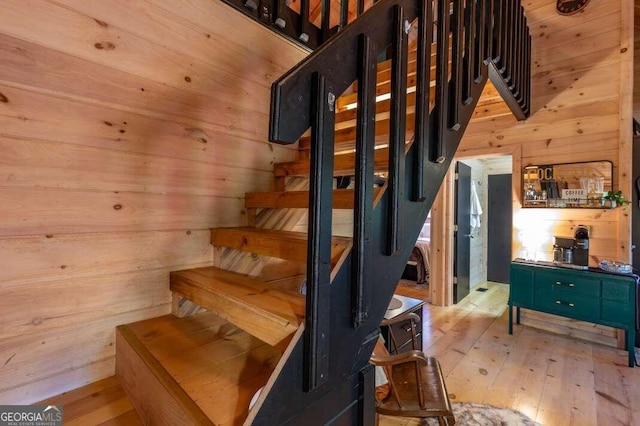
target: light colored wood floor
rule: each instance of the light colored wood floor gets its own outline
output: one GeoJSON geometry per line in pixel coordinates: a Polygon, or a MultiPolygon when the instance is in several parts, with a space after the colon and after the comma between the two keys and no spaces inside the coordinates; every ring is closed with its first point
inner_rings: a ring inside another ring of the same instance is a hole
{"type": "MultiPolygon", "coordinates": [[[[524,326],[515,326],[513,335],[508,335],[508,286],[503,284],[485,283],[489,291],[482,293],[474,291],[459,305],[448,307],[427,306],[424,311],[424,351],[439,359],[452,402],[463,401],[482,403],[519,410],[545,426],[640,425],[640,368],[628,368],[627,363],[627,352],[614,348],[554,334],[524,326]]],[[[417,420],[384,417],[379,424],[387,426],[419,425],[417,420]]]]}
{"type": "MultiPolygon", "coordinates": [[[[473,291],[461,304],[451,307],[426,306],[424,312],[424,348],[428,355],[436,356],[440,361],[452,402],[467,401],[517,409],[546,426],[640,425],[640,368],[627,368],[627,355],[624,351],[523,326],[515,326],[514,335],[509,335],[507,329],[507,311],[508,285],[487,283],[488,291],[484,293],[473,291]]],[[[97,383],[51,399],[45,403],[64,404],[65,425],[141,425],[140,421],[133,411],[116,378],[110,378],[97,383]]],[[[406,426],[419,424],[418,420],[383,417],[380,424],[386,426],[406,426]]]]}

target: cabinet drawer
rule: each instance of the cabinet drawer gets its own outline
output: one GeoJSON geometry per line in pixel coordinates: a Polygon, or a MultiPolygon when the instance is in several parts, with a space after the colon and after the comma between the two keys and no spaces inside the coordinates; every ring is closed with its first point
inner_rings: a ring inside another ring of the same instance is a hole
{"type": "Polygon", "coordinates": [[[566,292],[551,292],[541,288],[536,290],[535,297],[535,309],[539,309],[548,312],[576,319],[591,321],[598,321],[600,318],[600,303],[599,299],[578,294],[570,294],[566,292]]]}
{"type": "Polygon", "coordinates": [[[563,290],[573,294],[577,294],[596,297],[600,297],[600,281],[597,279],[591,279],[579,276],[577,273],[566,273],[563,271],[542,271],[536,275],[535,284],[537,288],[544,288],[549,289],[553,288],[553,291],[559,290],[563,290]]]}
{"type": "Polygon", "coordinates": [[[635,322],[633,305],[626,303],[619,303],[606,300],[602,301],[601,319],[608,322],[620,324],[620,328],[633,328],[634,322],[635,322]]]}

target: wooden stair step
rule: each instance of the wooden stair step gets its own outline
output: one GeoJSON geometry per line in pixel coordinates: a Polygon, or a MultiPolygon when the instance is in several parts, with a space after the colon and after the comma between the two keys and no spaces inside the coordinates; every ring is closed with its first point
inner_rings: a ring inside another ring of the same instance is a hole
{"type": "MultiPolygon", "coordinates": [[[[300,160],[275,164],[274,169],[274,173],[276,177],[295,176],[309,176],[310,164],[308,159],[302,159],[300,160]]],[[[347,152],[334,155],[334,176],[352,176],[355,172],[355,152],[347,152]]],[[[374,171],[379,172],[386,171],[388,167],[389,153],[388,147],[375,149],[374,171]]],[[[406,151],[410,147],[410,143],[406,143],[406,151]]]]}
{"type": "MultiPolygon", "coordinates": [[[[345,109],[356,104],[357,102],[357,92],[342,95],[339,99],[338,110],[337,115],[345,109]]],[[[376,96],[381,96],[390,93],[391,87],[391,81],[377,82],[376,91],[376,96]]],[[[414,93],[416,85],[416,72],[407,74],[407,87],[408,93],[414,93]]],[[[430,94],[432,100],[435,96],[435,87],[436,83],[434,70],[432,70],[430,81],[430,94]]]]}
{"type": "MultiPolygon", "coordinates": [[[[309,191],[285,191],[281,192],[261,192],[247,193],[245,196],[245,208],[272,208],[276,209],[293,208],[308,208],[309,196],[309,191]]],[[[333,191],[333,209],[354,209],[354,197],[355,191],[351,189],[338,189],[333,191]]],[[[374,198],[377,198],[382,189],[380,188],[374,188],[374,198]]]]}
{"type": "Polygon", "coordinates": [[[118,378],[115,375],[63,393],[36,403],[36,405],[64,405],[64,423],[70,425],[100,425],[143,426],[142,421],[134,409],[118,378]]]}
{"type": "Polygon", "coordinates": [[[305,304],[304,296],[272,288],[266,283],[241,274],[213,267],[206,267],[194,269],[171,272],[170,279],[170,290],[223,318],[241,329],[273,346],[284,348],[288,343],[291,336],[298,328],[299,324],[303,321],[305,304]]]}
{"type": "Polygon", "coordinates": [[[116,334],[116,373],[144,424],[173,425],[191,424],[196,425],[231,425],[242,424],[249,414],[249,403],[255,392],[266,384],[282,356],[282,352],[265,343],[209,312],[205,312],[184,318],[179,318],[169,315],[118,327],[116,334]]]}
{"type": "MultiPolygon", "coordinates": [[[[357,108],[336,112],[335,152],[347,151],[355,148],[357,117],[358,112],[357,108]]],[[[491,82],[486,83],[481,97],[476,106],[473,117],[477,119],[490,113],[492,117],[507,115],[511,114],[511,111],[491,82]]],[[[376,135],[378,139],[377,145],[388,143],[388,138],[382,138],[389,134],[389,124],[391,101],[387,99],[376,102],[376,135]]],[[[415,93],[407,93],[407,131],[413,132],[415,121],[415,105],[416,97],[415,93]]],[[[300,151],[308,151],[311,146],[311,134],[306,134],[300,138],[299,147],[300,151]]],[[[434,93],[431,89],[431,107],[433,107],[434,93]]]]}
{"type": "MultiPolygon", "coordinates": [[[[355,148],[357,108],[336,112],[335,137],[335,152],[345,151],[355,148]]],[[[474,118],[480,118],[487,113],[498,114],[498,116],[512,114],[491,82],[487,82],[475,110],[474,118]],[[495,109],[496,104],[500,106],[499,110],[495,109]]],[[[388,143],[388,138],[382,138],[389,135],[390,112],[390,100],[386,99],[376,103],[376,136],[379,140],[378,144],[388,143]]],[[[415,92],[407,94],[407,113],[406,117],[407,131],[413,132],[415,123],[415,92]]],[[[301,137],[299,143],[299,149],[303,151],[310,150],[311,138],[309,134],[301,137]]],[[[433,107],[435,97],[434,88],[432,86],[430,98],[433,107]]]]}
{"type": "MultiPolygon", "coordinates": [[[[273,230],[249,227],[238,227],[236,228],[217,228],[211,229],[211,244],[218,247],[226,247],[266,256],[289,260],[306,264],[307,254],[307,234],[298,232],[273,230]]],[[[344,255],[351,247],[351,238],[333,236],[332,241],[332,266],[335,266],[344,255]]]]}
{"type": "MultiPolygon", "coordinates": [[[[388,59],[377,64],[377,69],[376,84],[377,88],[376,93],[378,95],[389,92],[391,78],[392,60],[388,59]]],[[[417,44],[409,47],[407,58],[407,87],[415,86],[415,80],[417,65],[417,44]]],[[[341,111],[347,105],[356,102],[357,98],[357,81],[353,86],[353,93],[349,93],[338,98],[337,103],[337,111],[341,111]]],[[[431,46],[430,73],[431,86],[435,85],[436,62],[437,54],[437,43],[433,42],[431,46]]],[[[449,54],[451,53],[452,43],[452,38],[450,35],[449,40],[449,54]]]]}

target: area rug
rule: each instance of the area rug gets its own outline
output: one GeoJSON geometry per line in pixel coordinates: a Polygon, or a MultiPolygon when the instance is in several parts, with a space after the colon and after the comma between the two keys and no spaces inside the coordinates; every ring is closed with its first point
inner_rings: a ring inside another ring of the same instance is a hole
{"type": "MultiPolygon", "coordinates": [[[[455,419],[455,426],[540,426],[540,424],[534,421],[522,413],[512,409],[506,408],[501,408],[488,405],[472,403],[452,403],[452,407],[455,419]]],[[[422,424],[431,425],[438,425],[437,419],[430,418],[427,422],[422,424]]]]}

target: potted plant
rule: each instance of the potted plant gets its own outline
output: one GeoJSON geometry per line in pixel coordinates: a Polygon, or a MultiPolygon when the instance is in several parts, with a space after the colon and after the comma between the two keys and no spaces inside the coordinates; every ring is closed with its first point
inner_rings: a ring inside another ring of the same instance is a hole
{"type": "Polygon", "coordinates": [[[610,191],[604,194],[603,198],[605,205],[609,204],[607,205],[611,208],[615,208],[619,205],[621,206],[631,203],[626,199],[625,199],[620,190],[616,192],[610,191]]]}

